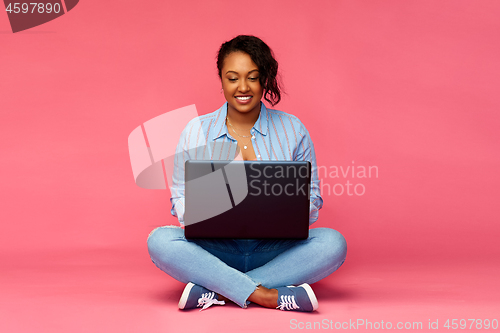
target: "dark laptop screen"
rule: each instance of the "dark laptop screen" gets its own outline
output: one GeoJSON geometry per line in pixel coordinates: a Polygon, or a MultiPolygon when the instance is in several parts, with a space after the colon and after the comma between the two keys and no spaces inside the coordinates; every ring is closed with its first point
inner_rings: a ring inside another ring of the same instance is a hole
{"type": "Polygon", "coordinates": [[[186,238],[241,238],[245,239],[260,238],[275,238],[304,239],[308,237],[309,205],[311,165],[308,161],[210,161],[188,160],[186,164],[185,174],[186,188],[186,209],[184,217],[186,238]]]}

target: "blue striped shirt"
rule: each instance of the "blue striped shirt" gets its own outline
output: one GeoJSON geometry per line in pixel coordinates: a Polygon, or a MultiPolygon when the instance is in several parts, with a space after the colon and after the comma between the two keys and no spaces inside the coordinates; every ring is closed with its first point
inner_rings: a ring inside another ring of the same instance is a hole
{"type": "MultiPolygon", "coordinates": [[[[251,131],[253,147],[258,160],[311,161],[311,179],[309,224],[314,223],[318,218],[318,210],[322,208],[323,202],[320,192],[320,182],[318,176],[314,147],[308,131],[302,123],[296,116],[280,111],[267,108],[262,102],[260,114],[251,131]]],[[[184,169],[185,161],[190,159],[203,160],[232,160],[236,158],[238,152],[237,147],[237,140],[230,135],[225,122],[227,111],[227,101],[223,106],[214,112],[195,118],[188,123],[181,134],[174,159],[174,170],[172,180],[171,192],[172,196],[170,200],[172,205],[171,212],[173,216],[177,216],[180,223],[184,225],[185,197],[185,190],[184,169]]]]}

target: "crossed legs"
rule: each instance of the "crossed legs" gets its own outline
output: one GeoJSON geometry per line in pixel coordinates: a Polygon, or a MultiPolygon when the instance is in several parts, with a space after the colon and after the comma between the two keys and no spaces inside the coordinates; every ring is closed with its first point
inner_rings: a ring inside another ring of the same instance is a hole
{"type": "Polygon", "coordinates": [[[327,228],[309,229],[309,239],[299,241],[283,240],[207,240],[192,241],[185,239],[183,228],[172,226],[165,226],[153,230],[148,238],[148,249],[153,263],[163,271],[180,282],[191,282],[211,290],[245,308],[249,300],[268,307],[276,306],[273,298],[278,296],[275,288],[306,283],[311,284],[320,280],[331,274],[341,266],[346,256],[346,243],[344,237],[335,230],[327,228]]]}

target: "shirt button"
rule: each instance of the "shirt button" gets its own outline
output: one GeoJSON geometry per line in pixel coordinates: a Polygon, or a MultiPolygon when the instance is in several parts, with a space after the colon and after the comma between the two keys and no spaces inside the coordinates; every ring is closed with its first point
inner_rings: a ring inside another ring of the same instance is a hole
{"type": "Polygon", "coordinates": [[[260,156],[262,155],[257,155],[258,158],[262,157],[260,156]]]}
{"type": "Polygon", "coordinates": [[[255,139],[255,136],[252,136],[252,139],[255,139]]]}

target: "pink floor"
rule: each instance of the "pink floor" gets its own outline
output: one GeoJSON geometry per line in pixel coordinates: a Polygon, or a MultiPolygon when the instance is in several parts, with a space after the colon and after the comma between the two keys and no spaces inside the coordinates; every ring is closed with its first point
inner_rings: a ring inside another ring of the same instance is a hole
{"type": "MultiPolygon", "coordinates": [[[[499,268],[490,262],[466,261],[407,262],[365,263],[348,259],[343,267],[328,278],[313,285],[320,304],[319,310],[314,313],[284,312],[266,309],[253,305],[244,310],[233,304],[212,307],[205,311],[181,311],[177,309],[177,302],[184,286],[159,271],[150,261],[145,249],[71,251],[63,253],[24,253],[1,258],[3,263],[0,279],[0,332],[232,332],[281,332],[305,330],[316,322],[317,330],[341,325],[346,329],[349,322],[361,324],[356,328],[362,331],[385,328],[389,325],[411,325],[415,322],[422,322],[422,328],[417,331],[428,331],[429,321],[438,323],[440,329],[434,331],[455,331],[444,327],[446,319],[500,319],[499,307],[500,293],[498,286],[499,268]]],[[[473,330],[480,326],[474,321],[473,330]]],[[[468,332],[471,320],[466,325],[468,332]]]]}

